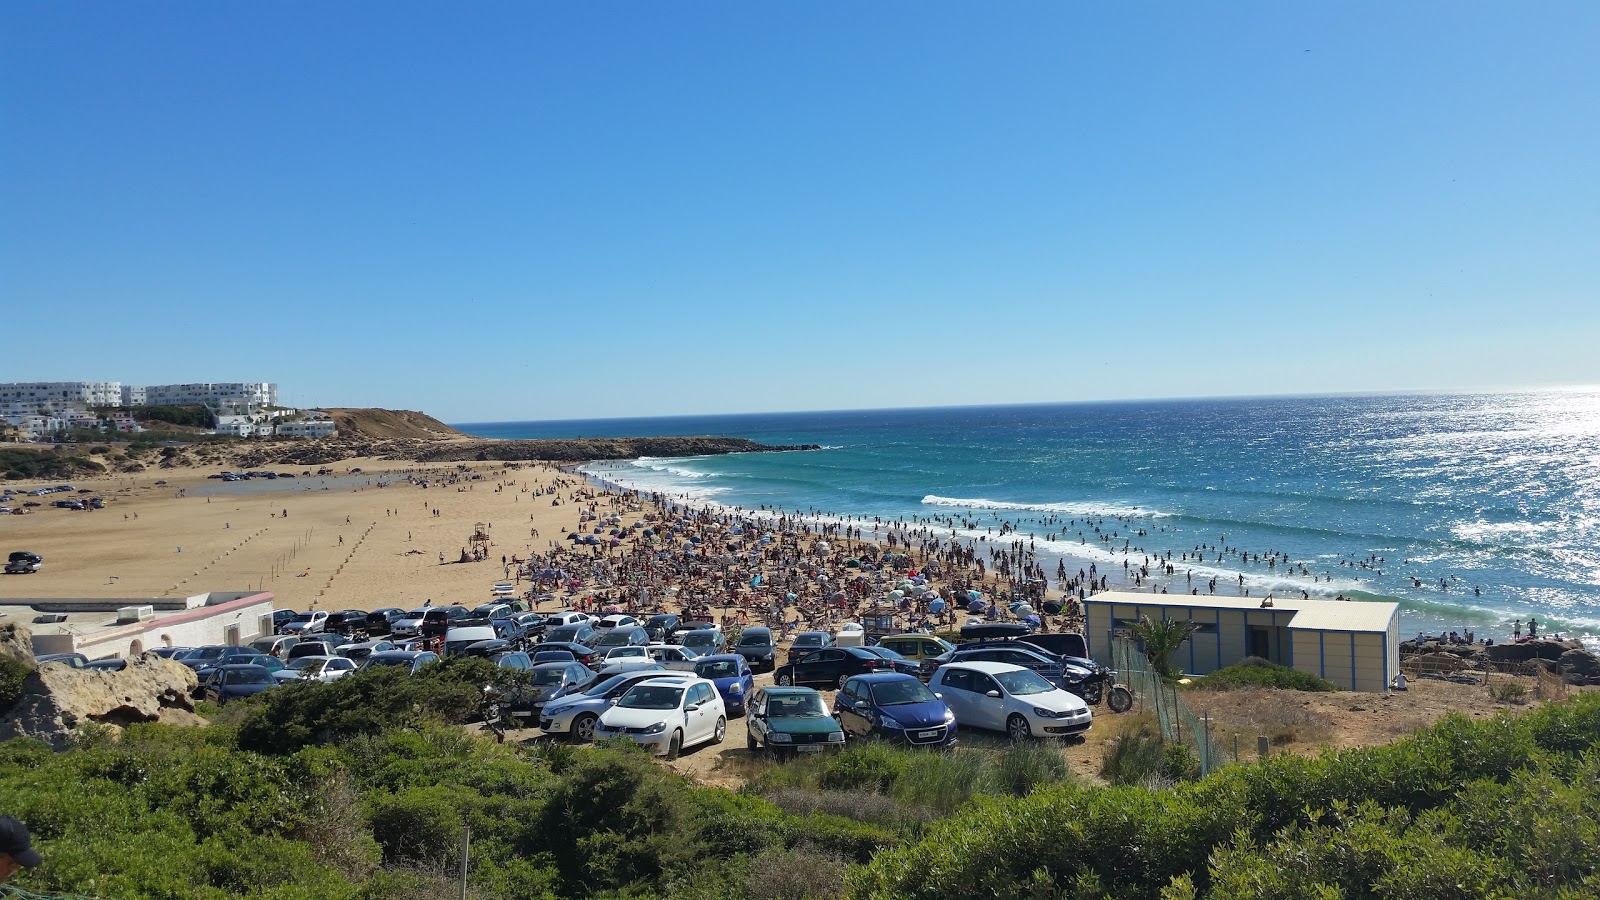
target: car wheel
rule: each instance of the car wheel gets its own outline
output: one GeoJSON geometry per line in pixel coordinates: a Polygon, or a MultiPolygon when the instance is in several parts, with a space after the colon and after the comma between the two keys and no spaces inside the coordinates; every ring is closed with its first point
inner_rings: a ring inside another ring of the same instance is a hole
{"type": "Polygon", "coordinates": [[[747,732],[747,749],[751,752],[757,752],[760,748],[759,743],[753,735],[747,732]]]}
{"type": "Polygon", "coordinates": [[[794,682],[793,677],[791,673],[785,673],[778,676],[776,680],[780,686],[793,686],[794,682]]]}
{"type": "Polygon", "coordinates": [[[571,730],[571,736],[575,741],[588,742],[593,740],[598,716],[585,714],[578,717],[574,720],[571,730]]]}
{"type": "Polygon", "coordinates": [[[1007,734],[1013,741],[1021,741],[1032,737],[1031,730],[1027,719],[1020,714],[1012,714],[1007,721],[1007,734]]]}
{"type": "Polygon", "coordinates": [[[843,690],[850,676],[841,673],[837,680],[838,689],[843,690]]]}
{"type": "Polygon", "coordinates": [[[716,744],[720,744],[724,741],[726,734],[726,718],[719,716],[713,734],[712,743],[716,744]]]}
{"type": "Polygon", "coordinates": [[[669,741],[665,756],[669,760],[676,760],[679,756],[682,743],[682,733],[676,730],[672,735],[669,741]]]}
{"type": "Polygon", "coordinates": [[[1121,685],[1116,685],[1111,688],[1107,701],[1109,707],[1113,712],[1122,713],[1128,711],[1133,706],[1133,695],[1129,689],[1121,685]]]}

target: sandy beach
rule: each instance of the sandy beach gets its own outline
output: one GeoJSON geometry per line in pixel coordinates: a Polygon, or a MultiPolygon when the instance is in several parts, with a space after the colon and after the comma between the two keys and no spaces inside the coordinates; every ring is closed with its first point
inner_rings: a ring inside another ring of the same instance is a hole
{"type": "MultiPolygon", "coordinates": [[[[566,539],[588,506],[602,516],[621,511],[624,526],[657,510],[643,499],[602,490],[550,463],[433,464],[356,458],[334,464],[328,477],[300,468],[295,478],[228,484],[208,477],[219,468],[173,468],[131,476],[103,476],[73,482],[107,501],[104,510],[78,511],[51,508],[47,502],[67,494],[30,498],[43,503],[30,514],[0,516],[6,549],[36,552],[46,559],[42,572],[0,580],[6,598],[173,597],[210,591],[269,590],[280,608],[332,610],[455,604],[474,606],[491,599],[495,582],[516,580],[514,561],[571,549],[566,539]],[[490,538],[483,560],[461,561],[479,530],[490,538]]],[[[713,601],[755,597],[744,586],[755,566],[733,567],[703,578],[674,577],[635,558],[613,582],[590,571],[538,607],[547,611],[580,603],[598,588],[609,599],[633,601],[640,587],[655,587],[652,606],[683,587],[669,605],[676,611],[690,595],[713,601]]],[[[764,610],[774,596],[789,590],[816,603],[853,573],[842,566],[846,553],[835,535],[832,553],[813,557],[815,535],[790,550],[779,565],[762,567],[768,582],[751,611],[764,610]],[[771,580],[786,571],[789,583],[780,589],[771,580]]],[[[587,568],[595,557],[620,561],[638,548],[639,534],[606,551],[604,547],[567,557],[587,568]]],[[[967,584],[977,572],[946,562],[934,585],[967,584]]],[[[873,572],[874,588],[853,592],[852,601],[871,601],[895,575],[873,572]]],[[[854,611],[830,609],[830,618],[854,618],[854,611]]],[[[20,482],[10,486],[23,491],[43,485],[20,482]]]]}
{"type": "MultiPolygon", "coordinates": [[[[551,506],[551,496],[534,497],[534,492],[565,476],[555,469],[532,463],[514,470],[483,462],[464,472],[456,463],[431,466],[354,458],[331,467],[341,476],[360,468],[365,477],[335,479],[330,489],[314,475],[247,485],[272,489],[245,494],[222,493],[234,486],[206,478],[218,469],[184,469],[73,480],[74,487],[92,489],[107,501],[104,510],[78,511],[51,508],[48,503],[65,495],[15,499],[42,502],[30,515],[0,515],[0,530],[7,552],[24,549],[41,554],[46,562],[40,574],[0,578],[0,590],[6,598],[149,597],[250,589],[271,590],[281,607],[300,609],[412,607],[426,602],[478,604],[489,598],[493,582],[503,580],[501,555],[523,557],[565,534],[562,527],[576,524],[577,506],[551,506]],[[457,564],[478,522],[493,538],[489,561],[457,564]],[[425,489],[406,482],[402,470],[434,479],[425,489]],[[456,476],[457,484],[439,483],[456,476]]],[[[45,485],[23,482],[7,485],[22,491],[45,485]]]]}

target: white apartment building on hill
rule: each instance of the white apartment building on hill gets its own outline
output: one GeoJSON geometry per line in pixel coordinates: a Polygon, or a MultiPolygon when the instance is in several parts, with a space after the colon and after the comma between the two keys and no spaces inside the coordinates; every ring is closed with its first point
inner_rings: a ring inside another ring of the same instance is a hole
{"type": "Polygon", "coordinates": [[[120,382],[68,381],[64,382],[23,382],[0,384],[0,404],[24,404],[32,408],[43,405],[60,406],[71,403],[87,406],[123,406],[123,387],[120,382]]]}
{"type": "Polygon", "coordinates": [[[274,407],[278,405],[278,389],[276,383],[258,382],[242,383],[203,383],[143,386],[144,404],[154,406],[203,404],[212,405],[245,405],[274,407]]]}

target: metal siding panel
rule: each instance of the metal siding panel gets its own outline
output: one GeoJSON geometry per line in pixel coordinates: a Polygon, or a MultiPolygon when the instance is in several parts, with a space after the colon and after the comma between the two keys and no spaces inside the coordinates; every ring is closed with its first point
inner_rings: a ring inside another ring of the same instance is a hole
{"type": "Polygon", "coordinates": [[[1318,631],[1318,657],[1319,669],[1318,673],[1319,677],[1326,679],[1326,659],[1325,632],[1318,631]]]}
{"type": "Polygon", "coordinates": [[[1358,683],[1357,672],[1356,638],[1354,633],[1350,633],[1351,678],[1350,683],[1353,691],[1358,683]]]}

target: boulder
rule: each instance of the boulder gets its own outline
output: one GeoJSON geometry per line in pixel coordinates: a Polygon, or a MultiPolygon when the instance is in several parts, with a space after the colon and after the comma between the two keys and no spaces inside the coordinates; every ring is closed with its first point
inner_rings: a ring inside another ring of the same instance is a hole
{"type": "Polygon", "coordinates": [[[1600,657],[1584,649],[1572,649],[1562,654],[1557,661],[1559,670],[1565,676],[1576,683],[1593,683],[1593,679],[1600,677],[1600,657]]]}
{"type": "Polygon", "coordinates": [[[138,722],[158,722],[164,716],[190,722],[194,707],[191,695],[197,684],[195,672],[182,664],[149,654],[129,661],[124,671],[82,670],[58,663],[47,663],[25,677],[18,701],[0,717],[0,740],[26,736],[43,740],[57,750],[65,749],[74,730],[89,722],[119,727],[138,722]]]}
{"type": "Polygon", "coordinates": [[[1527,641],[1499,644],[1486,648],[1483,655],[1494,661],[1524,662],[1534,659],[1558,660],[1562,655],[1570,650],[1582,649],[1581,644],[1575,641],[1559,641],[1539,639],[1527,641]]]}
{"type": "Polygon", "coordinates": [[[1419,671],[1431,673],[1454,673],[1472,667],[1468,660],[1459,655],[1446,651],[1436,651],[1415,655],[1409,658],[1407,662],[1416,663],[1419,671]]]}

